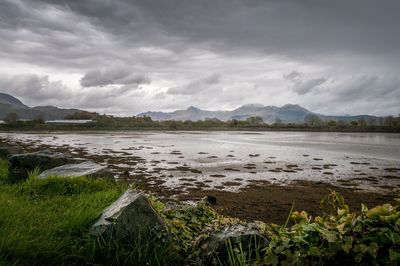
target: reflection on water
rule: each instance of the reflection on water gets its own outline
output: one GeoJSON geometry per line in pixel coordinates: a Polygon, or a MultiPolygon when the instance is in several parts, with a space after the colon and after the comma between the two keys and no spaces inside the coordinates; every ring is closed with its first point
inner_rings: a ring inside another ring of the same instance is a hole
{"type": "Polygon", "coordinates": [[[339,185],[371,190],[393,190],[400,186],[400,134],[366,133],[331,133],[309,132],[143,132],[62,133],[53,134],[35,134],[1,133],[1,137],[30,143],[34,145],[46,144],[56,147],[66,146],[83,149],[94,155],[106,155],[120,158],[117,166],[130,168],[131,174],[140,171],[150,173],[148,178],[161,181],[164,187],[183,189],[197,184],[204,189],[213,188],[235,191],[255,181],[264,180],[274,183],[287,183],[293,180],[308,180],[326,182],[339,185]],[[127,163],[134,156],[145,159],[130,167],[127,163]]]}

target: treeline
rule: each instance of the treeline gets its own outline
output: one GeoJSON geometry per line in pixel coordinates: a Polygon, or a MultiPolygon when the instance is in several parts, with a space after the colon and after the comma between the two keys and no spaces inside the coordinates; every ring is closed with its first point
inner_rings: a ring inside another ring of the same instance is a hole
{"type": "Polygon", "coordinates": [[[293,130],[316,131],[371,131],[400,132],[400,116],[395,117],[391,116],[365,119],[364,116],[357,120],[323,120],[319,116],[312,114],[306,116],[303,123],[284,123],[280,119],[276,119],[273,123],[265,123],[261,117],[250,117],[245,120],[238,120],[234,119],[226,121],[222,121],[215,118],[196,121],[177,121],[173,120],[167,121],[154,121],[149,117],[145,116],[141,117],[137,116],[127,117],[117,117],[95,113],[85,112],[78,112],[64,118],[68,120],[91,120],[92,122],[81,124],[46,123],[43,119],[38,119],[26,121],[19,120],[14,116],[10,119],[6,120],[6,124],[1,125],[2,128],[19,129],[42,129],[46,130],[59,129],[72,129],[76,130],[83,129],[143,129],[166,130],[293,130]]]}

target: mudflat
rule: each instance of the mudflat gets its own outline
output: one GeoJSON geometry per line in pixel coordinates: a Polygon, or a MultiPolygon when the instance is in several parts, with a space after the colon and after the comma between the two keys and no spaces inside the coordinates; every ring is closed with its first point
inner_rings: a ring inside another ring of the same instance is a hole
{"type": "Polygon", "coordinates": [[[216,210],[224,214],[248,220],[259,220],[278,223],[284,222],[293,204],[295,209],[307,211],[313,215],[322,214],[323,210],[319,208],[320,201],[331,189],[342,193],[352,209],[359,210],[361,202],[371,206],[390,201],[398,194],[400,186],[400,134],[368,133],[272,132],[111,132],[88,133],[55,132],[27,134],[21,133],[0,133],[0,144],[9,145],[18,145],[28,151],[48,149],[92,160],[110,167],[118,180],[135,184],[139,188],[153,193],[168,200],[180,201],[187,200],[196,201],[207,195],[217,196],[216,210]]]}

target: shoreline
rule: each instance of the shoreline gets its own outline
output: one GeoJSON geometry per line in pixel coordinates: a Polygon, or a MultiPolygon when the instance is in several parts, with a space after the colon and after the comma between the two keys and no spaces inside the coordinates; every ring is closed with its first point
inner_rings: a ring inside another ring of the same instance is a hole
{"type": "MultiPolygon", "coordinates": [[[[139,172],[128,179],[119,179],[123,182],[134,183],[136,187],[150,193],[154,193],[155,195],[168,201],[196,201],[201,199],[206,196],[211,195],[217,197],[217,203],[214,207],[218,212],[224,215],[240,218],[249,221],[260,220],[264,222],[270,222],[281,224],[285,221],[294,202],[294,208],[308,211],[313,216],[322,214],[324,212],[319,207],[320,200],[332,190],[339,192],[344,196],[352,210],[356,211],[360,210],[361,203],[365,203],[368,207],[384,203],[391,202],[395,196],[395,192],[381,193],[361,191],[353,188],[348,188],[336,186],[328,183],[317,181],[292,181],[284,185],[273,184],[267,181],[255,181],[246,187],[241,189],[237,192],[233,192],[210,189],[204,190],[200,187],[188,187],[184,192],[178,188],[174,189],[167,189],[159,184],[160,178],[149,176],[146,172],[136,171],[139,172]]],[[[16,143],[28,152],[36,151],[46,149],[70,154],[99,162],[106,162],[110,165],[116,164],[124,160],[124,157],[116,158],[105,155],[96,155],[90,154],[83,149],[77,154],[71,151],[71,147],[66,146],[56,148],[42,144],[35,148],[26,143],[16,143]]],[[[3,139],[0,144],[13,144],[11,143],[5,143],[3,139]]],[[[120,172],[124,169],[111,169],[120,172]]],[[[132,168],[138,170],[139,168],[132,165],[132,168]]],[[[139,162],[142,158],[138,157],[139,162]]]]}
{"type": "Polygon", "coordinates": [[[65,132],[87,132],[93,134],[97,132],[160,132],[225,132],[247,132],[297,132],[338,133],[381,133],[398,134],[400,133],[400,129],[390,129],[386,130],[378,129],[374,130],[360,129],[341,129],[343,130],[324,128],[319,129],[317,128],[287,128],[283,127],[273,128],[184,128],[180,129],[162,128],[83,128],[71,126],[64,126],[49,128],[34,128],[30,127],[24,128],[17,128],[0,126],[0,133],[39,133],[65,132]]]}

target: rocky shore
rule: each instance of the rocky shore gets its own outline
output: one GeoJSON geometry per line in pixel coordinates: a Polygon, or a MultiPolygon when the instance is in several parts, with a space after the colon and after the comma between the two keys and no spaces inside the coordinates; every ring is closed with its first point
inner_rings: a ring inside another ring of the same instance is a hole
{"type": "MultiPolygon", "coordinates": [[[[77,252],[66,249],[65,257],[57,258],[65,264],[67,260],[84,263],[119,264],[120,258],[130,265],[136,264],[139,260],[146,264],[166,265],[241,265],[256,264],[275,265],[281,262],[311,264],[319,263],[336,265],[337,262],[348,263],[384,263],[389,265],[400,261],[400,254],[396,250],[400,237],[397,225],[400,221],[400,214],[397,210],[394,196],[375,193],[356,192],[320,183],[297,182],[288,186],[279,186],[264,182],[255,183],[239,192],[194,189],[177,195],[164,193],[162,201],[149,192],[152,186],[146,186],[146,181],[132,186],[125,185],[122,194],[101,211],[100,218],[95,212],[84,222],[76,223],[79,241],[83,241],[77,252]],[[78,255],[85,249],[93,250],[93,255],[78,255]],[[360,211],[350,212],[357,205],[361,206],[360,211]],[[342,195],[350,198],[346,205],[342,195]],[[322,198],[325,204],[319,204],[322,198]]],[[[61,208],[64,203],[73,199],[75,195],[95,196],[99,189],[110,188],[121,189],[123,172],[114,179],[115,174],[106,166],[84,158],[78,158],[68,154],[47,150],[28,152],[27,148],[8,143],[0,148],[3,160],[7,158],[8,176],[2,178],[0,198],[8,195],[0,208],[11,209],[6,206],[18,201],[16,197],[33,206],[42,201],[53,202],[40,214],[45,220],[52,207],[61,208]],[[11,192],[14,188],[18,193],[11,192]]],[[[15,262],[10,254],[19,254],[12,245],[0,253],[0,261],[15,262]]],[[[70,207],[79,213],[70,222],[74,219],[79,219],[89,202],[84,202],[79,196],[77,202],[70,207]]],[[[10,224],[11,215],[3,212],[7,217],[0,220],[10,230],[22,230],[10,224]]],[[[29,244],[44,245],[47,240],[38,238],[29,244]]],[[[48,256],[39,251],[40,257],[33,259],[35,263],[48,256]]],[[[65,230],[56,226],[56,232],[68,235],[65,230]]],[[[25,208],[20,217],[26,219],[25,208]]],[[[40,225],[34,225],[33,230],[39,230],[40,225]]],[[[61,214],[56,211],[54,215],[59,219],[61,214]]],[[[33,237],[30,230],[26,237],[33,237]]]]}
{"type": "MultiPolygon", "coordinates": [[[[101,167],[109,169],[109,173],[102,175],[116,177],[120,182],[133,183],[138,188],[144,191],[150,192],[167,201],[177,202],[188,201],[198,201],[205,197],[210,195],[217,198],[214,208],[222,214],[239,218],[250,221],[260,220],[266,222],[283,223],[292,206],[309,212],[314,216],[324,212],[319,205],[321,198],[331,191],[337,191],[344,195],[349,205],[353,208],[359,208],[360,204],[364,202],[368,206],[372,206],[386,202],[390,202],[395,196],[396,192],[377,193],[357,189],[356,187],[336,186],[325,182],[293,181],[284,185],[276,184],[263,180],[250,180],[246,187],[234,192],[207,187],[207,182],[197,182],[194,178],[183,178],[188,186],[183,189],[178,187],[172,189],[161,185],[165,182],[160,177],[160,172],[166,172],[161,169],[149,171],[144,165],[145,159],[120,152],[109,151],[110,155],[94,155],[83,148],[75,148],[67,145],[59,146],[45,145],[38,143],[34,145],[21,141],[12,142],[2,139],[0,143],[3,147],[4,154],[14,153],[23,151],[30,152],[39,152],[44,149],[50,152],[69,154],[70,161],[74,156],[81,158],[77,161],[86,160],[98,163],[101,167]]],[[[173,170],[183,173],[191,173],[201,171],[187,166],[175,166],[171,164],[173,170]]],[[[400,169],[392,168],[390,177],[399,179],[400,169]]],[[[170,156],[181,156],[181,152],[177,151],[170,156]]],[[[62,167],[59,173],[69,170],[62,167]]],[[[234,182],[229,182],[225,185],[229,187],[234,182]]],[[[225,169],[225,173],[235,169],[225,169]]],[[[292,170],[297,168],[289,165],[292,170]]],[[[157,165],[156,161],[149,163],[157,165]]],[[[251,156],[260,156],[256,153],[251,156]]],[[[47,175],[52,171],[43,173],[47,175]]]]}

